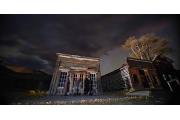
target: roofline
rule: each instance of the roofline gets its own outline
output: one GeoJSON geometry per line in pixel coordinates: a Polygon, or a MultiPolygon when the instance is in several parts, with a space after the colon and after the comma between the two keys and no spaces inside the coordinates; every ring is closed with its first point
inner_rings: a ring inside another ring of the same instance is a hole
{"type": "Polygon", "coordinates": [[[127,62],[126,64],[125,62],[124,65],[123,63],[119,69],[121,69],[126,66],[128,66],[127,62]]]}
{"type": "Polygon", "coordinates": [[[149,60],[139,59],[135,58],[127,57],[127,60],[133,60],[137,61],[146,62],[152,63],[153,62],[149,60]]]}
{"type": "Polygon", "coordinates": [[[126,61],[126,62],[121,65],[120,69],[121,69],[125,66],[128,66],[128,62],[127,61],[130,60],[138,61],[143,62],[154,63],[152,61],[148,60],[140,59],[129,57],[127,57],[126,61]]]}
{"type": "Polygon", "coordinates": [[[113,73],[114,72],[119,70],[120,72],[120,68],[119,68],[117,69],[116,69],[112,71],[101,76],[102,77],[107,76],[113,73]]]}
{"type": "Polygon", "coordinates": [[[57,56],[60,57],[72,58],[80,60],[85,60],[96,61],[100,61],[100,58],[89,57],[77,55],[69,54],[60,53],[56,53],[57,56]]]}

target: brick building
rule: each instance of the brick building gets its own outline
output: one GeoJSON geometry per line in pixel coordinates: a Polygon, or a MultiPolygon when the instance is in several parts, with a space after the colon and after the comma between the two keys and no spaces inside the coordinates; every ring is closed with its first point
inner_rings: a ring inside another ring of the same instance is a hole
{"type": "Polygon", "coordinates": [[[127,88],[137,89],[154,88],[158,87],[160,86],[160,82],[157,75],[156,70],[152,62],[151,61],[138,59],[132,58],[127,58],[126,64],[124,64],[121,68],[120,67],[121,75],[127,86],[127,88]]]}
{"type": "Polygon", "coordinates": [[[102,79],[102,86],[103,90],[110,90],[108,91],[117,90],[128,89],[139,90],[149,88],[155,88],[160,86],[160,82],[157,75],[156,70],[152,62],[147,60],[143,60],[132,58],[127,58],[126,62],[118,69],[101,77],[102,79]]]}

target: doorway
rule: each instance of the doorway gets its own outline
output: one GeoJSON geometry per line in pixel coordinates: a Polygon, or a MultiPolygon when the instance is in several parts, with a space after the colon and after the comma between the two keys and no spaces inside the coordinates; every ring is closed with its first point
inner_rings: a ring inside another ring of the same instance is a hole
{"type": "Polygon", "coordinates": [[[146,88],[150,88],[149,81],[148,77],[146,76],[144,70],[142,69],[139,70],[140,77],[142,81],[143,87],[146,88]]]}

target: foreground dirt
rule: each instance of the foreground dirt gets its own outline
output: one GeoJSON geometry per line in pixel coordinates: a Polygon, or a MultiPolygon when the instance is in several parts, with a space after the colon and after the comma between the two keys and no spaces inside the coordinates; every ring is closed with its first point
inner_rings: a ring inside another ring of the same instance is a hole
{"type": "Polygon", "coordinates": [[[43,97],[29,100],[24,100],[11,104],[26,105],[146,105],[159,104],[163,104],[164,102],[164,100],[162,99],[157,99],[155,100],[154,98],[145,96],[47,96],[43,97]]]}

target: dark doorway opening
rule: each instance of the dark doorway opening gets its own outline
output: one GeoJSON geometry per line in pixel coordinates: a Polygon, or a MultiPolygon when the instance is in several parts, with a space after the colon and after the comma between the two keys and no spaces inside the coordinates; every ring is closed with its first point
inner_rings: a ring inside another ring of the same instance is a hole
{"type": "Polygon", "coordinates": [[[143,69],[140,69],[139,71],[142,82],[142,83],[144,87],[145,88],[149,88],[150,87],[149,84],[148,80],[143,69]]]}
{"type": "Polygon", "coordinates": [[[133,74],[133,79],[135,84],[138,84],[139,83],[138,78],[136,74],[133,74]]]}

